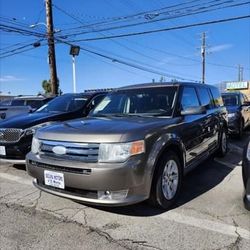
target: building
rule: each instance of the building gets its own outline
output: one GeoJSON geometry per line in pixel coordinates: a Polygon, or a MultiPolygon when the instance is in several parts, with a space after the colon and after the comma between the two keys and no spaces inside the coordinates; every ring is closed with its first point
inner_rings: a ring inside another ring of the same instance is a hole
{"type": "Polygon", "coordinates": [[[250,98],[250,81],[233,81],[231,82],[226,82],[226,91],[230,92],[235,91],[239,91],[243,93],[248,96],[249,100],[250,98]]]}

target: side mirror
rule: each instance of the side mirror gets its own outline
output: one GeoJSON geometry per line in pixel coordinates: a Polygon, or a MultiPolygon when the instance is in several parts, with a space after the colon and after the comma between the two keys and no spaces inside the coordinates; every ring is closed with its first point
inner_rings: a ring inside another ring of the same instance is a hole
{"type": "Polygon", "coordinates": [[[181,113],[182,116],[189,115],[195,115],[206,114],[206,108],[203,106],[195,106],[193,107],[189,107],[184,109],[186,110],[182,110],[181,113]]]}

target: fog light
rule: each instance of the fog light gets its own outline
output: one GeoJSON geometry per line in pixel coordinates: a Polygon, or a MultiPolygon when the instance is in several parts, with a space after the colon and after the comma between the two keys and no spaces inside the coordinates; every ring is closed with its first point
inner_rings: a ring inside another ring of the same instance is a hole
{"type": "Polygon", "coordinates": [[[103,200],[121,200],[126,198],[128,193],[128,190],[121,190],[117,191],[98,191],[98,199],[103,200]]]}

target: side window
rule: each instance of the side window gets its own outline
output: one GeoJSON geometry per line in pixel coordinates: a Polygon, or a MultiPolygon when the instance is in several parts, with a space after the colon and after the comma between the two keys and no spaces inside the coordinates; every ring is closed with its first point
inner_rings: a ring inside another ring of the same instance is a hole
{"type": "Polygon", "coordinates": [[[221,95],[219,91],[216,87],[210,87],[210,88],[212,95],[214,103],[216,107],[224,106],[223,101],[221,95]]]}
{"type": "Polygon", "coordinates": [[[12,101],[11,106],[24,106],[25,105],[25,101],[20,99],[15,99],[13,100],[12,101]]]}
{"type": "Polygon", "coordinates": [[[244,104],[245,100],[243,94],[240,94],[240,103],[241,105],[244,104]]]}
{"type": "Polygon", "coordinates": [[[104,94],[100,94],[100,95],[95,96],[88,105],[87,110],[87,112],[89,112],[94,108],[102,101],[105,96],[104,94]]]}
{"type": "Polygon", "coordinates": [[[26,103],[26,105],[28,105],[35,109],[36,109],[42,106],[43,105],[43,101],[41,100],[27,100],[26,103]]]}
{"type": "Polygon", "coordinates": [[[191,107],[200,106],[198,98],[196,93],[195,88],[191,87],[184,87],[181,100],[181,109],[184,110],[189,107],[191,107]]]}
{"type": "Polygon", "coordinates": [[[91,106],[94,107],[100,103],[105,96],[106,95],[98,95],[94,97],[91,101],[91,106]]]}
{"type": "Polygon", "coordinates": [[[208,109],[214,108],[213,107],[213,100],[212,100],[207,88],[203,87],[198,87],[198,93],[200,101],[202,106],[204,106],[208,109]]]}
{"type": "Polygon", "coordinates": [[[244,100],[245,102],[249,102],[249,100],[247,96],[245,94],[244,96],[244,100]]]}

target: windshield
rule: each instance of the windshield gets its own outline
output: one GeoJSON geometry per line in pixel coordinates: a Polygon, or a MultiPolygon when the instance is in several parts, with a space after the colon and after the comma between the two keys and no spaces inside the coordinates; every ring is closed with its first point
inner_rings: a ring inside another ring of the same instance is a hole
{"type": "Polygon", "coordinates": [[[225,106],[238,106],[240,105],[239,96],[237,95],[222,95],[222,98],[225,106]]]}
{"type": "Polygon", "coordinates": [[[93,111],[91,115],[94,116],[107,116],[111,115],[122,116],[156,116],[158,115],[171,116],[177,91],[177,87],[156,87],[152,88],[135,89],[125,90],[121,90],[110,94],[105,97],[101,102],[93,111]]]}
{"type": "Polygon", "coordinates": [[[89,97],[88,96],[72,95],[71,95],[68,94],[64,95],[57,97],[51,101],[44,105],[35,112],[70,112],[75,111],[82,108],[85,104],[89,97]]]}

